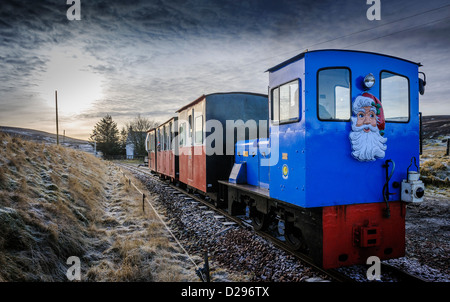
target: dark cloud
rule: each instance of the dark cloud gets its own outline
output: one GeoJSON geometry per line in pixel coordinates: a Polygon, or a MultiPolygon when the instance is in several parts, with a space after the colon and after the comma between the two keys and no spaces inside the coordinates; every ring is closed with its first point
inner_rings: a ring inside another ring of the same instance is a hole
{"type": "MultiPolygon", "coordinates": [[[[367,3],[362,0],[343,1],[271,0],[175,0],[133,1],[101,0],[81,1],[81,21],[69,21],[66,17],[68,5],[60,0],[21,1],[3,0],[0,9],[0,104],[3,113],[0,124],[23,123],[28,108],[40,107],[43,116],[51,116],[51,110],[40,89],[49,77],[48,72],[55,63],[55,56],[59,54],[60,78],[67,78],[73,86],[83,81],[69,77],[74,68],[83,71],[79,77],[92,73],[101,78],[102,97],[94,101],[91,107],[78,114],[77,118],[93,125],[96,119],[108,112],[119,119],[131,118],[138,113],[150,113],[157,120],[165,120],[184,104],[195,99],[202,94],[220,91],[238,91],[267,92],[267,78],[266,69],[306,49],[333,48],[347,48],[379,52],[421,62],[429,83],[423,104],[428,100],[442,99],[449,91],[443,79],[450,77],[447,67],[450,31],[448,1],[440,0],[427,2],[406,0],[382,1],[382,21],[370,21],[366,19],[367,3]],[[70,71],[64,64],[70,64],[70,71]]],[[[423,105],[425,113],[435,113],[431,107],[423,105]]],[[[442,104],[437,112],[450,113],[442,104]]],[[[76,118],[68,115],[67,120],[75,123],[76,118]]]]}

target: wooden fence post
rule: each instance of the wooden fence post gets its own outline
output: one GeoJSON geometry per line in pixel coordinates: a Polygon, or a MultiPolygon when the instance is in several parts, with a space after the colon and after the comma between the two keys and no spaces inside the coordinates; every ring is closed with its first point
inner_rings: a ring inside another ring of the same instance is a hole
{"type": "Polygon", "coordinates": [[[144,214],[145,212],[145,195],[143,192],[142,197],[143,195],[142,202],[142,207],[144,214]]]}

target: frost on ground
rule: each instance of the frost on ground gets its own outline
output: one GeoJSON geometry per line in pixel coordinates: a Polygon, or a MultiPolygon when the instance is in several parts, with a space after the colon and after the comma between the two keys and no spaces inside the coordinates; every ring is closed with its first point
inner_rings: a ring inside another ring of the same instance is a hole
{"type": "Polygon", "coordinates": [[[450,198],[450,156],[446,155],[447,142],[450,138],[450,135],[438,137],[440,139],[430,139],[426,140],[423,146],[423,153],[420,159],[420,169],[421,177],[425,184],[432,185],[433,188],[441,188],[440,193],[450,198]]]}
{"type": "Polygon", "coordinates": [[[167,233],[159,221],[153,217],[149,211],[144,214],[142,210],[141,196],[127,186],[125,180],[115,167],[88,154],[59,146],[26,141],[0,133],[0,281],[67,281],[66,273],[69,266],[65,263],[70,256],[78,256],[81,261],[81,281],[189,281],[198,279],[183,255],[167,238],[167,233]]]}
{"type": "MultiPolygon", "coordinates": [[[[120,171],[115,167],[88,154],[59,146],[25,141],[0,133],[0,281],[66,281],[67,259],[72,255],[81,259],[81,281],[199,281],[190,261],[171,240],[162,224],[146,206],[145,215],[142,211],[142,197],[133,189],[128,186],[120,171]]],[[[389,261],[398,266],[431,281],[449,281],[449,265],[450,238],[449,187],[442,183],[426,184],[425,202],[408,205],[406,221],[406,257],[389,261]]],[[[441,154],[424,154],[421,159],[423,173],[429,168],[430,175],[442,176],[444,172],[442,166],[448,167],[448,158],[441,154]],[[434,174],[435,165],[440,172],[434,174]],[[427,165],[428,160],[434,161],[427,165]]],[[[278,271],[286,271],[284,261],[274,261],[278,265],[272,271],[267,267],[262,268],[261,276],[278,271]]],[[[223,270],[216,270],[215,275],[218,281],[234,280],[223,270]]],[[[238,260],[237,267],[247,258],[235,251],[238,260]]],[[[224,259],[234,265],[233,258],[225,255],[224,259]]],[[[202,262],[198,255],[195,259],[197,264],[202,262]]],[[[149,198],[161,198],[154,193],[149,198]]],[[[221,251],[231,250],[231,245],[221,251]]],[[[212,240],[208,234],[204,240],[212,240]]],[[[227,244],[234,243],[228,238],[227,244]]],[[[187,232],[192,229],[181,229],[187,232]]],[[[195,228],[191,232],[200,230],[195,228]]]]}
{"type": "MultiPolygon", "coordinates": [[[[0,131],[12,137],[16,137],[24,140],[48,144],[56,144],[57,139],[55,134],[50,133],[42,131],[31,129],[11,127],[0,126],[0,131]]],[[[62,146],[67,147],[74,149],[83,151],[89,153],[94,154],[94,146],[88,141],[69,137],[59,134],[59,141],[62,146]]]]}
{"type": "Polygon", "coordinates": [[[447,196],[441,193],[430,185],[426,187],[426,193],[423,203],[411,204],[407,205],[406,227],[406,257],[391,262],[402,269],[407,268],[413,275],[417,275],[429,281],[450,281],[450,264],[449,260],[450,250],[450,202],[447,196]]]}
{"type": "Polygon", "coordinates": [[[430,139],[425,141],[420,161],[420,168],[421,178],[425,184],[425,192],[424,201],[420,203],[411,203],[407,205],[406,222],[406,256],[402,258],[388,261],[388,263],[397,266],[429,281],[450,282],[450,183],[449,179],[450,171],[450,157],[445,155],[448,136],[443,136],[436,139],[430,139]]]}
{"type": "Polygon", "coordinates": [[[106,197],[102,203],[103,213],[91,228],[94,233],[98,234],[99,239],[94,243],[95,248],[86,256],[92,265],[87,272],[87,280],[95,281],[197,281],[198,279],[187,255],[183,254],[180,248],[175,245],[169,240],[170,236],[163,224],[148,206],[142,208],[142,196],[132,187],[128,183],[120,170],[112,165],[108,165],[109,177],[105,187],[106,197]]]}

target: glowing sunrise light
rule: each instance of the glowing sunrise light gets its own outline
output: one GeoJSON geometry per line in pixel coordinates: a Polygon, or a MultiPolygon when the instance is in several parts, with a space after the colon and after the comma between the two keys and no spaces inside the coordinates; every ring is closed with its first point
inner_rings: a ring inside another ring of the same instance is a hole
{"type": "Polygon", "coordinates": [[[103,97],[102,88],[102,76],[95,72],[92,68],[100,63],[93,57],[85,53],[80,49],[69,47],[63,47],[59,46],[52,49],[49,55],[50,60],[47,64],[47,69],[42,75],[40,89],[42,96],[48,105],[53,107],[55,106],[54,93],[56,89],[58,92],[58,109],[61,114],[70,115],[76,115],[92,107],[93,103],[103,97]]]}

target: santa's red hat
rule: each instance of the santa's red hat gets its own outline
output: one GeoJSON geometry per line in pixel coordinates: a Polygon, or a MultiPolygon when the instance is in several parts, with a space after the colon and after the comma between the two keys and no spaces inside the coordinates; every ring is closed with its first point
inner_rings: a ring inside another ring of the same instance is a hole
{"type": "Polygon", "coordinates": [[[355,114],[356,114],[359,108],[367,106],[371,106],[375,108],[377,117],[377,126],[380,131],[380,134],[383,135],[384,133],[385,125],[385,121],[384,112],[381,101],[378,98],[371,94],[367,92],[366,92],[356,98],[353,105],[353,110],[355,114]]]}

